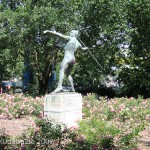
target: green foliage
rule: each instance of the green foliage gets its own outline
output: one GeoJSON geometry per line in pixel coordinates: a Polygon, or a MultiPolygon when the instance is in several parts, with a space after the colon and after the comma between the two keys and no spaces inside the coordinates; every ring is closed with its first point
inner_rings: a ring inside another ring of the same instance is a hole
{"type": "Polygon", "coordinates": [[[125,92],[129,95],[133,95],[137,97],[138,95],[142,95],[146,97],[149,97],[150,83],[150,76],[149,72],[150,68],[149,69],[150,64],[149,60],[150,54],[149,48],[150,46],[150,42],[149,44],[150,37],[149,32],[150,34],[150,28],[149,24],[150,20],[149,14],[150,14],[149,10],[150,8],[150,2],[146,0],[142,1],[133,1],[129,3],[127,7],[128,9],[128,20],[133,31],[131,35],[132,40],[129,49],[130,49],[129,58],[132,61],[127,62],[128,65],[131,66],[131,70],[130,68],[124,68],[121,73],[120,76],[125,85],[124,88],[124,92],[125,92]]]}
{"type": "MultiPolygon", "coordinates": [[[[15,139],[17,142],[16,144],[9,144],[6,140],[5,141],[6,137],[5,135],[3,138],[6,144],[4,145],[2,142],[2,146],[9,149],[18,148],[23,148],[29,150],[33,149],[38,150],[42,149],[61,150],[81,149],[85,148],[84,147],[88,149],[88,143],[85,141],[81,141],[82,139],[82,137],[78,136],[73,128],[72,129],[64,128],[64,126],[56,123],[55,124],[53,120],[41,119],[36,119],[36,124],[37,128],[35,129],[31,128],[25,133],[22,136],[15,139]]],[[[9,140],[13,142],[15,140],[8,138],[9,140]]]]}
{"type": "Polygon", "coordinates": [[[83,119],[79,123],[79,127],[75,126],[68,128],[64,125],[58,124],[52,120],[42,119],[41,114],[39,115],[43,101],[43,99],[38,98],[38,97],[34,99],[30,97],[24,97],[20,95],[15,95],[14,97],[9,95],[4,95],[0,99],[1,104],[0,113],[4,112],[2,116],[6,116],[10,118],[11,114],[15,113],[19,113],[23,116],[22,112],[26,112],[23,114],[28,114],[37,116],[33,118],[36,123],[36,128],[31,128],[21,136],[16,138],[17,139],[12,139],[6,135],[2,133],[1,140],[6,143],[0,143],[3,148],[13,149],[14,147],[18,148],[35,149],[48,149],[77,150],[84,149],[88,150],[95,149],[101,150],[102,149],[118,149],[123,150],[135,148],[137,147],[139,133],[144,130],[145,125],[149,124],[150,114],[149,108],[150,106],[150,100],[140,97],[136,99],[132,97],[130,98],[121,97],[123,98],[115,98],[108,101],[105,97],[101,97],[100,101],[97,100],[95,94],[89,94],[83,98],[83,119]],[[8,140],[12,142],[17,141],[17,143],[13,144],[8,143],[8,140]],[[36,117],[41,117],[40,119],[36,117]]]}
{"type": "Polygon", "coordinates": [[[31,129],[29,130],[27,134],[24,134],[23,139],[30,139],[35,142],[32,143],[34,144],[28,145],[26,145],[26,148],[29,149],[59,149],[64,148],[62,143],[61,145],[61,143],[63,140],[63,139],[67,140],[67,135],[65,139],[65,137],[63,137],[63,133],[60,125],[56,124],[56,125],[53,124],[51,120],[47,120],[41,119],[43,120],[37,120],[37,126],[38,126],[35,130],[31,129]]]}
{"type": "Polygon", "coordinates": [[[150,107],[149,99],[145,99],[145,100],[140,97],[137,99],[132,98],[134,97],[128,98],[115,98],[108,101],[105,97],[102,97],[99,101],[94,98],[96,94],[88,94],[84,99],[83,108],[84,118],[80,123],[78,132],[86,137],[86,140],[91,143],[94,143],[100,147],[100,148],[106,146],[105,144],[103,146],[103,143],[107,143],[110,147],[106,147],[109,148],[114,146],[120,149],[131,149],[135,147],[137,147],[137,142],[138,142],[137,138],[139,134],[144,128],[146,122],[149,122],[149,105],[150,107]]]}
{"type": "Polygon", "coordinates": [[[0,129],[0,147],[1,149],[5,149],[7,146],[7,141],[10,139],[8,135],[5,134],[5,130],[4,129],[0,129]]]}
{"type": "Polygon", "coordinates": [[[43,101],[44,101],[42,97],[38,97],[34,98],[27,96],[20,95],[16,94],[17,95],[11,95],[3,94],[1,95],[0,96],[0,118],[4,119],[8,119],[19,118],[24,115],[34,115],[38,117],[42,117],[43,115],[43,101]]]}
{"type": "Polygon", "coordinates": [[[114,74],[111,68],[113,66],[118,66],[117,61],[116,54],[118,55],[121,53],[119,47],[119,45],[129,41],[129,36],[130,30],[127,30],[128,26],[128,23],[126,17],[126,13],[127,11],[125,6],[126,4],[119,1],[117,3],[113,1],[98,1],[92,0],[87,2],[83,2],[83,8],[81,12],[82,12],[84,17],[84,21],[81,25],[82,30],[81,28],[82,35],[81,33],[81,38],[84,39],[84,43],[89,47],[91,52],[98,61],[100,63],[101,67],[98,65],[88,52],[82,52],[78,57],[78,58],[80,62],[77,67],[75,72],[75,76],[79,71],[82,76],[77,76],[76,81],[79,87],[81,84],[84,87],[96,90],[97,89],[98,89],[101,81],[106,75],[110,74],[114,75],[114,74]]]}
{"type": "Polygon", "coordinates": [[[76,55],[77,57],[77,64],[74,69],[73,74],[75,81],[76,87],[78,87],[82,90],[89,90],[98,91],[100,85],[105,76],[109,74],[113,75],[117,74],[110,68],[114,66],[118,68],[119,81],[124,85],[123,89],[121,91],[124,95],[133,96],[144,95],[142,96],[149,97],[149,88],[150,90],[149,59],[150,55],[149,50],[150,45],[149,44],[150,33],[149,24],[150,20],[149,15],[150,2],[148,0],[138,1],[124,1],[120,0],[116,1],[112,0],[90,0],[86,1],[80,0],[71,0],[67,1],[61,0],[53,0],[48,2],[45,0],[27,0],[29,1],[19,0],[2,0],[0,3],[0,11],[1,9],[0,20],[1,27],[0,34],[0,43],[1,47],[0,52],[0,80],[8,79],[13,76],[22,76],[24,71],[32,69],[33,71],[33,81],[30,86],[32,86],[30,90],[33,95],[42,94],[47,91],[47,87],[48,79],[51,73],[51,66],[56,64],[62,60],[62,51],[55,45],[63,45],[64,41],[52,35],[47,34],[43,34],[43,31],[49,29],[54,29],[67,35],[72,29],[76,29],[80,31],[81,38],[85,45],[90,48],[91,52],[98,61],[102,67],[98,66],[96,62],[87,51],[78,51],[76,55]],[[24,67],[24,64],[29,67],[24,67]]]}
{"type": "Polygon", "coordinates": [[[6,80],[16,75],[19,76],[21,75],[22,68],[23,66],[22,57],[18,55],[19,50],[18,49],[18,45],[15,40],[19,40],[18,39],[16,36],[16,35],[13,23],[14,23],[13,19],[16,17],[11,10],[8,9],[8,10],[1,12],[0,16],[1,24],[3,30],[1,30],[0,43],[1,47],[0,60],[0,80],[6,80]]]}
{"type": "MultiPolygon", "coordinates": [[[[12,75],[13,70],[15,70],[13,76],[18,75],[18,73],[32,69],[33,73],[33,83],[31,83],[31,89],[34,95],[45,92],[47,88],[48,79],[51,72],[51,66],[58,61],[59,63],[59,57],[60,51],[55,46],[60,43],[59,39],[50,35],[44,35],[43,32],[45,30],[54,28],[59,31],[64,33],[69,30],[70,30],[71,26],[75,26],[74,21],[73,23],[74,17],[74,9],[66,6],[70,6],[72,2],[68,1],[67,3],[63,1],[53,1],[49,2],[45,1],[34,1],[31,0],[27,1],[22,1],[19,5],[18,1],[14,1],[16,8],[12,10],[11,3],[7,2],[9,4],[6,6],[4,1],[0,2],[0,7],[2,11],[0,17],[1,23],[3,30],[1,30],[2,33],[0,37],[0,42],[2,46],[1,58],[1,80],[3,80],[3,76],[7,76],[8,80],[12,75]],[[20,63],[23,62],[29,67],[24,69],[15,64],[20,63]],[[66,20],[63,19],[66,18],[66,20]]],[[[77,4],[73,6],[77,9],[77,4]]]]}
{"type": "Polygon", "coordinates": [[[86,138],[85,138],[91,146],[95,144],[97,145],[99,149],[106,148],[112,148],[114,147],[113,142],[113,140],[114,136],[118,134],[119,132],[119,130],[110,124],[108,124],[104,121],[99,120],[93,117],[92,119],[90,118],[86,118],[86,120],[81,121],[79,125],[79,131],[78,129],[79,134],[83,134],[86,138]]]}

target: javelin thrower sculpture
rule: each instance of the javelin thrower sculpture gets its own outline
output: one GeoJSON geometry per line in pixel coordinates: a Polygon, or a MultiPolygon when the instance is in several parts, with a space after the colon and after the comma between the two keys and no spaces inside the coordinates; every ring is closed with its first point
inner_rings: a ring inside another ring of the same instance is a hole
{"type": "Polygon", "coordinates": [[[73,81],[73,79],[71,75],[71,72],[76,60],[74,54],[77,49],[87,50],[89,48],[85,47],[82,47],[81,43],[79,42],[77,38],[78,34],[78,31],[77,30],[73,30],[70,32],[70,36],[66,36],[58,32],[54,31],[45,30],[43,33],[51,33],[58,36],[63,38],[67,40],[68,40],[68,41],[64,48],[64,57],[62,63],[61,61],[61,65],[59,75],[59,79],[57,88],[51,93],[57,93],[62,91],[63,90],[62,83],[63,85],[64,74],[66,74],[66,76],[67,76],[71,86],[71,91],[74,92],[75,92],[73,81]]]}

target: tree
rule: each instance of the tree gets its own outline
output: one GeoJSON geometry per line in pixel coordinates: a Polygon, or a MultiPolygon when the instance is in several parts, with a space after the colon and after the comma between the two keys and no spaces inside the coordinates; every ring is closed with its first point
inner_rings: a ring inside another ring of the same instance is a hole
{"type": "Polygon", "coordinates": [[[76,69],[75,73],[76,79],[78,86],[81,85],[85,88],[87,89],[87,88],[91,90],[99,90],[100,83],[108,74],[115,75],[111,68],[114,66],[119,67],[118,64],[118,58],[116,58],[116,54],[121,56],[121,50],[119,45],[124,45],[124,44],[129,42],[130,38],[129,39],[130,30],[128,30],[128,24],[127,20],[126,15],[127,10],[125,6],[127,4],[120,1],[116,1],[118,2],[107,0],[103,1],[99,0],[99,1],[95,0],[92,0],[88,1],[83,1],[83,4],[82,9],[80,13],[82,14],[84,22],[80,24],[81,34],[81,39],[85,39],[84,40],[85,45],[89,47],[91,52],[98,61],[100,63],[101,67],[98,65],[88,52],[85,52],[78,54],[78,59],[80,62],[76,69]],[[82,75],[80,76],[76,75],[78,74],[82,75]]]}
{"type": "MultiPolygon", "coordinates": [[[[33,74],[33,81],[30,85],[32,93],[38,94],[46,91],[47,89],[47,85],[49,77],[51,70],[51,66],[57,62],[58,62],[61,56],[60,48],[56,46],[62,43],[57,37],[53,37],[50,35],[43,35],[43,30],[50,29],[54,28],[59,31],[64,33],[68,31],[68,27],[73,28],[71,27],[76,25],[72,21],[74,18],[74,11],[73,7],[67,7],[67,5],[71,6],[73,1],[64,2],[66,1],[49,1],[51,2],[43,1],[34,1],[30,0],[28,1],[21,1],[18,5],[18,2],[13,1],[13,8],[12,5],[12,1],[10,1],[5,6],[5,1],[2,1],[1,5],[2,15],[1,14],[2,22],[6,19],[7,26],[3,25],[3,34],[1,37],[1,42],[3,46],[4,51],[9,48],[11,52],[9,55],[14,60],[20,57],[25,64],[27,70],[31,69],[33,74]],[[9,46],[6,42],[4,43],[6,37],[9,42],[9,46]],[[4,33],[7,32],[7,35],[4,33]],[[66,18],[66,20],[63,19],[66,18]]],[[[74,7],[77,7],[77,3],[75,3],[74,7]]]]}
{"type": "Polygon", "coordinates": [[[1,30],[0,31],[1,32],[0,37],[1,52],[0,55],[0,81],[4,80],[8,80],[10,77],[14,77],[16,75],[21,75],[22,67],[23,67],[22,58],[19,54],[20,48],[18,47],[19,39],[16,35],[17,35],[17,32],[15,28],[14,21],[15,17],[16,17],[14,13],[10,8],[6,8],[5,5],[4,6],[1,0],[0,8],[1,12],[0,17],[1,30]]]}
{"type": "Polygon", "coordinates": [[[150,56],[150,52],[149,47],[150,49],[150,42],[149,44],[150,38],[150,11],[149,13],[150,6],[150,2],[146,0],[141,0],[143,1],[132,1],[127,5],[128,11],[128,21],[131,28],[132,28],[131,41],[129,49],[130,49],[129,54],[129,59],[131,60],[126,63],[131,67],[127,68],[124,68],[121,73],[120,76],[122,80],[124,83],[124,91],[127,95],[132,96],[130,95],[135,96],[142,95],[146,97],[150,96],[149,92],[150,90],[150,62],[149,60],[150,56]]]}
{"type": "Polygon", "coordinates": [[[58,67],[63,55],[62,49],[64,41],[54,36],[46,34],[43,34],[43,31],[49,29],[55,29],[60,32],[68,34],[73,29],[79,30],[80,34],[80,38],[86,46],[90,48],[90,51],[100,64],[101,68],[91,56],[88,51],[78,51],[76,55],[77,57],[77,63],[74,68],[73,73],[76,87],[81,87],[82,90],[98,91],[102,80],[107,74],[116,75],[116,73],[112,69],[113,66],[119,69],[119,80],[124,84],[123,93],[130,95],[138,95],[136,94],[146,95],[150,88],[149,75],[149,59],[150,55],[149,50],[149,42],[150,38],[149,33],[149,21],[150,23],[149,14],[150,3],[148,0],[136,1],[137,0],[129,1],[124,1],[120,0],[116,1],[112,0],[68,0],[70,1],[62,0],[52,0],[48,2],[45,0],[27,0],[29,1],[21,0],[13,1],[15,0],[1,0],[0,5],[1,14],[0,15],[0,21],[2,29],[0,31],[0,42],[1,46],[0,61],[0,76],[1,80],[7,76],[8,78],[17,74],[21,74],[23,70],[24,62],[27,70],[32,70],[33,76],[33,81],[30,86],[32,88],[31,92],[37,94],[46,92],[48,80],[51,73],[51,69],[53,64],[56,66],[56,70],[59,70],[58,67]]]}

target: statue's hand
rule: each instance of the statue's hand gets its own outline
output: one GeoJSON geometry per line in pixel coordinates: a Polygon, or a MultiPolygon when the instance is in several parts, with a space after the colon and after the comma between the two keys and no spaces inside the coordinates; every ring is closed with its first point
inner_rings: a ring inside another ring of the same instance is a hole
{"type": "Polygon", "coordinates": [[[42,33],[47,33],[47,32],[55,34],[57,32],[55,31],[46,30],[42,33]]]}
{"type": "Polygon", "coordinates": [[[48,30],[43,31],[44,34],[50,31],[48,30]]]}
{"type": "Polygon", "coordinates": [[[83,50],[88,50],[89,48],[88,47],[84,47],[83,50]]]}

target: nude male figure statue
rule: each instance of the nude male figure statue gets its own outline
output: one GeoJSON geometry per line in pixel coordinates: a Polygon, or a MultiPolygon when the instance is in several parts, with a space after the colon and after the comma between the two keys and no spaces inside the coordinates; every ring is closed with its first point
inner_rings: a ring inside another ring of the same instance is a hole
{"type": "Polygon", "coordinates": [[[67,76],[71,86],[71,91],[75,92],[73,81],[73,79],[71,75],[71,72],[76,60],[74,54],[76,50],[80,48],[80,49],[85,50],[89,48],[85,47],[82,47],[82,46],[79,42],[77,38],[78,34],[78,31],[77,30],[73,30],[70,32],[70,36],[66,36],[58,32],[54,31],[45,30],[43,33],[51,33],[55,35],[59,36],[67,40],[68,40],[68,41],[64,48],[64,56],[63,60],[61,64],[59,75],[59,79],[57,88],[51,93],[56,93],[61,91],[63,89],[62,84],[63,84],[64,74],[66,74],[66,76],[67,76]]]}

